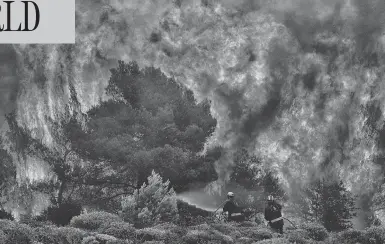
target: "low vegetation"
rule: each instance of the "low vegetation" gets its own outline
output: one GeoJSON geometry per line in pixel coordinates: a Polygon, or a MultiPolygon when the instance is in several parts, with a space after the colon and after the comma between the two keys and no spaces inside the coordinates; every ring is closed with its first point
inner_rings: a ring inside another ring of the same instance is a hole
{"type": "Polygon", "coordinates": [[[327,232],[325,228],[319,226],[309,225],[304,225],[295,229],[287,229],[283,235],[279,235],[266,227],[252,222],[236,223],[216,223],[207,218],[206,223],[192,226],[181,226],[176,224],[164,223],[140,229],[136,229],[130,224],[122,221],[110,222],[107,224],[100,224],[92,220],[91,216],[109,216],[108,220],[119,219],[117,215],[113,217],[108,213],[97,213],[83,214],[77,217],[75,222],[71,223],[71,227],[58,227],[50,225],[38,227],[32,227],[9,220],[0,220],[0,244],[74,244],[122,244],[127,243],[134,244],[144,243],[151,244],[193,244],[197,243],[204,244],[221,244],[226,243],[231,244],[235,243],[244,244],[282,244],[286,243],[309,244],[344,244],[359,243],[364,244],[368,243],[379,244],[385,243],[385,228],[373,227],[362,230],[356,230],[350,229],[336,233],[327,232]],[[74,223],[82,223],[80,226],[74,223]]]}

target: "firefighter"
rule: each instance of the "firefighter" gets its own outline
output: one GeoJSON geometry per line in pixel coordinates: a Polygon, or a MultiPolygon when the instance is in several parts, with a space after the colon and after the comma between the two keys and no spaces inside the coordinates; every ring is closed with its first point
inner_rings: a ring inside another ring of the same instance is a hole
{"type": "Polygon", "coordinates": [[[282,206],[274,200],[274,197],[270,195],[269,197],[268,195],[268,201],[267,206],[265,209],[265,218],[268,222],[270,227],[277,231],[281,234],[283,234],[283,226],[284,224],[281,211],[282,210],[282,206]]]}
{"type": "Polygon", "coordinates": [[[223,208],[223,212],[227,212],[228,214],[228,221],[242,221],[244,217],[236,203],[234,201],[234,193],[232,192],[228,192],[227,197],[228,198],[223,208]]]}

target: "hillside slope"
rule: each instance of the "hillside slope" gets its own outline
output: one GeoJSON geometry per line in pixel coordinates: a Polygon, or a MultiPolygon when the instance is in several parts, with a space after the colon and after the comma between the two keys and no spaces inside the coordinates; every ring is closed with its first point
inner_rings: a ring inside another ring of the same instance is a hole
{"type": "Polygon", "coordinates": [[[7,220],[0,220],[0,244],[57,244],[121,244],[128,243],[132,244],[136,243],[157,244],[230,244],[270,244],[299,243],[303,244],[322,243],[332,244],[337,243],[341,244],[356,243],[372,243],[377,244],[385,242],[385,228],[376,227],[372,227],[362,231],[354,230],[348,230],[338,233],[329,233],[322,227],[312,224],[303,224],[295,228],[287,225],[283,235],[274,233],[271,229],[253,222],[233,223],[229,223],[213,222],[208,219],[200,224],[191,226],[184,226],[170,223],[166,223],[143,229],[136,229],[129,224],[122,221],[116,216],[99,213],[99,218],[93,212],[93,217],[89,218],[91,214],[84,214],[78,217],[74,218],[69,227],[57,227],[47,223],[37,222],[31,222],[27,224],[22,224],[7,220]]]}

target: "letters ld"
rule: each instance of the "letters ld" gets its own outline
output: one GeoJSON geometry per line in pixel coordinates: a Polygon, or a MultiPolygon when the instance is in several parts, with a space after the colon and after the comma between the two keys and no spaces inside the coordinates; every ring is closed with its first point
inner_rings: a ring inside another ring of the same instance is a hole
{"type": "MultiPolygon", "coordinates": [[[[25,4],[24,5],[24,29],[22,29],[22,23],[20,23],[18,29],[16,30],[12,30],[11,27],[11,23],[12,17],[11,19],[12,13],[12,7],[16,7],[12,5],[15,1],[2,1],[5,3],[6,11],[2,8],[5,5],[0,5],[0,15],[4,12],[6,12],[7,15],[6,24],[0,24],[0,32],[5,31],[34,31],[38,27],[40,20],[40,12],[38,6],[35,2],[31,1],[20,1],[25,4]],[[35,9],[35,24],[33,28],[29,30],[29,4],[32,4],[35,9]]],[[[14,11],[18,11],[18,9],[14,9],[14,11]]],[[[17,6],[19,9],[20,7],[21,6],[17,6]]]]}

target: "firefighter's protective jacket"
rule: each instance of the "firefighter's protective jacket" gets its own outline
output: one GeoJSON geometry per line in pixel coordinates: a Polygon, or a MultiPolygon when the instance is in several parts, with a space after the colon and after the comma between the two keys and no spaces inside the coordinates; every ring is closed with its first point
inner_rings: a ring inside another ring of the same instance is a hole
{"type": "Polygon", "coordinates": [[[282,212],[281,214],[282,207],[280,204],[274,201],[265,208],[265,219],[270,222],[276,220],[278,220],[282,218],[282,212]]]}
{"type": "Polygon", "coordinates": [[[229,199],[225,204],[223,208],[223,212],[228,212],[228,218],[230,219],[232,214],[237,212],[238,208],[238,206],[233,202],[235,201],[230,201],[229,199]]]}

